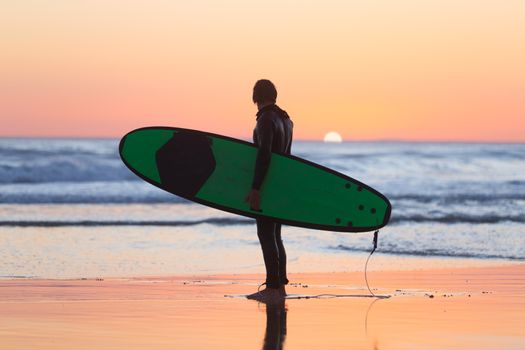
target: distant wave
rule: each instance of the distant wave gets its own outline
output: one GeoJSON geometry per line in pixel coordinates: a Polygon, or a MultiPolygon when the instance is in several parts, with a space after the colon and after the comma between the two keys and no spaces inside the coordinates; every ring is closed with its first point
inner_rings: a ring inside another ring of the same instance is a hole
{"type": "MultiPolygon", "coordinates": [[[[200,220],[117,220],[80,220],[68,221],[60,220],[56,221],[52,220],[28,220],[20,220],[0,221],[0,226],[11,226],[28,227],[33,226],[48,227],[71,226],[191,226],[203,224],[209,224],[218,226],[239,225],[253,224],[253,220],[241,218],[212,218],[214,217],[200,220]]],[[[492,224],[506,222],[525,223],[525,216],[485,216],[449,215],[440,217],[420,216],[393,216],[390,222],[391,225],[406,223],[431,223],[458,224],[462,223],[481,224],[492,224]]]]}
{"type": "Polygon", "coordinates": [[[133,192],[119,194],[115,193],[110,193],[106,194],[100,193],[96,194],[82,193],[44,194],[38,193],[4,194],[0,193],[0,203],[5,204],[153,204],[176,203],[188,203],[189,201],[180,197],[159,191],[161,193],[131,193],[133,192]]]}
{"type": "Polygon", "coordinates": [[[450,224],[459,223],[485,224],[490,224],[504,222],[508,222],[525,223],[525,215],[506,216],[504,215],[488,215],[478,216],[462,214],[451,214],[439,216],[413,215],[396,215],[394,214],[390,220],[390,224],[404,223],[409,222],[421,223],[428,222],[433,222],[450,224]]]}
{"type": "MultiPolygon", "coordinates": [[[[520,260],[525,260],[525,256],[520,256],[504,254],[476,253],[457,252],[444,249],[428,249],[422,248],[418,250],[410,249],[405,249],[401,247],[395,247],[385,248],[379,247],[376,251],[382,254],[403,255],[433,257],[444,257],[467,258],[499,259],[520,260]]],[[[355,252],[368,252],[371,250],[357,247],[350,247],[339,244],[341,245],[328,247],[328,249],[355,252]]]]}
{"type": "MultiPolygon", "coordinates": [[[[118,154],[113,150],[118,147],[118,143],[116,142],[112,145],[113,151],[107,152],[107,149],[101,152],[101,150],[97,147],[87,148],[81,149],[73,147],[67,148],[49,148],[47,149],[42,145],[31,148],[3,147],[0,146],[0,156],[14,159],[15,158],[42,159],[46,157],[69,156],[73,157],[84,156],[91,156],[111,158],[118,158],[118,154]]],[[[91,145],[96,145],[97,141],[90,141],[91,145]]],[[[52,143],[58,140],[47,140],[52,143]]]]}
{"type": "MultiPolygon", "coordinates": [[[[423,195],[407,193],[408,194],[395,194],[391,195],[387,194],[387,197],[391,200],[410,200],[423,203],[441,202],[442,203],[462,203],[467,201],[480,202],[493,202],[497,200],[525,200],[525,192],[509,192],[503,193],[492,193],[488,194],[478,193],[466,193],[444,194],[423,195]]],[[[520,186],[524,186],[525,182],[517,181],[510,181],[505,183],[501,183],[502,188],[507,185],[520,186]]]]}
{"type": "Polygon", "coordinates": [[[23,164],[0,164],[0,184],[25,184],[67,182],[84,182],[107,181],[126,181],[133,180],[137,181],[141,180],[125,167],[120,160],[89,157],[72,157],[49,159],[42,161],[35,160],[33,163],[26,162],[23,164]]]}
{"type": "MultiPolygon", "coordinates": [[[[415,174],[421,174],[421,178],[425,178],[426,171],[430,168],[439,171],[458,172],[467,176],[486,169],[489,181],[497,180],[501,161],[508,164],[507,172],[518,173],[522,170],[525,159],[524,153],[525,145],[466,145],[418,143],[416,148],[412,143],[370,143],[331,145],[315,142],[299,142],[295,144],[295,154],[304,158],[325,163],[332,167],[350,173],[348,175],[384,173],[386,180],[391,169],[395,169],[397,175],[414,177],[415,174]],[[471,169],[472,162],[482,162],[471,169]],[[443,166],[452,167],[448,170],[442,170],[443,166]]],[[[74,139],[0,139],[0,184],[26,184],[68,182],[125,181],[140,181],[121,161],[118,154],[118,140],[74,139]]],[[[504,186],[524,186],[523,178],[514,178],[507,182],[499,181],[504,186]]],[[[363,181],[367,182],[367,178],[362,178],[363,181]]]]}
{"type": "Polygon", "coordinates": [[[56,221],[50,220],[32,221],[0,221],[0,226],[17,227],[56,227],[79,226],[83,227],[100,226],[174,226],[193,226],[203,224],[210,224],[218,226],[247,225],[252,225],[256,221],[247,219],[221,218],[206,218],[208,219],[196,220],[186,220],[164,221],[157,220],[147,221],[110,221],[79,220],[73,221],[56,221]]]}

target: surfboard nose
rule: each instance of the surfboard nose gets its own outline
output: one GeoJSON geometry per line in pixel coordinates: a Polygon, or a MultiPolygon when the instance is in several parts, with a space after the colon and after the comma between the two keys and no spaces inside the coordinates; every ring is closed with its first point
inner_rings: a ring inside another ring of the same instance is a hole
{"type": "Polygon", "coordinates": [[[387,205],[383,219],[382,227],[387,225],[391,218],[392,206],[389,200],[385,197],[384,200],[386,201],[387,205]]]}

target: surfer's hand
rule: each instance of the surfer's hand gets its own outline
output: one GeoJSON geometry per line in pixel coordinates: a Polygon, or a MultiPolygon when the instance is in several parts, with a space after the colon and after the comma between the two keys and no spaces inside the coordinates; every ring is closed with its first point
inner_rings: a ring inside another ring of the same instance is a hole
{"type": "Polygon", "coordinates": [[[254,189],[252,189],[247,195],[245,199],[245,201],[249,203],[250,204],[250,208],[253,210],[259,211],[260,209],[260,194],[258,190],[254,189]]]}

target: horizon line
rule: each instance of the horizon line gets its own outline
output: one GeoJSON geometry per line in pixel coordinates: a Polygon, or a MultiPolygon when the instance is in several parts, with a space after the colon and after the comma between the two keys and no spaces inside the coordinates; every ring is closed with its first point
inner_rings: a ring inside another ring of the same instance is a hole
{"type": "MultiPolygon", "coordinates": [[[[366,139],[345,139],[341,142],[325,142],[322,138],[318,139],[308,138],[296,138],[292,141],[312,142],[335,143],[357,143],[361,142],[396,143],[456,143],[473,144],[477,143],[498,144],[524,144],[525,140],[488,140],[476,139],[472,140],[456,139],[418,139],[388,138],[366,139]]],[[[57,139],[102,140],[118,140],[122,137],[116,136],[77,136],[73,135],[63,136],[56,136],[40,135],[36,136],[24,135],[0,135],[0,139],[57,139]]],[[[243,140],[250,140],[252,136],[241,137],[237,136],[225,135],[231,137],[243,140]]]]}

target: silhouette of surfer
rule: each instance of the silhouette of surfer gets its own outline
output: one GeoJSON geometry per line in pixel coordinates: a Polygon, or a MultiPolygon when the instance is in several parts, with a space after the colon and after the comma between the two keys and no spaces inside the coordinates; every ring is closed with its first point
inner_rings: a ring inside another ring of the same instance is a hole
{"type": "MultiPolygon", "coordinates": [[[[253,133],[253,140],[258,149],[252,188],[246,197],[246,201],[250,204],[252,210],[261,211],[261,204],[264,204],[264,198],[261,198],[260,191],[270,164],[272,151],[290,154],[293,134],[293,122],[285,111],[276,105],[277,91],[273,83],[265,79],[257,81],[253,89],[253,102],[257,105],[258,111],[256,115],[256,126],[253,133]]],[[[288,282],[286,271],[286,252],[281,237],[281,224],[264,218],[256,218],[257,228],[257,233],[262,250],[266,271],[266,288],[259,292],[249,295],[248,298],[265,302],[280,301],[286,296],[285,286],[288,282]]]]}

